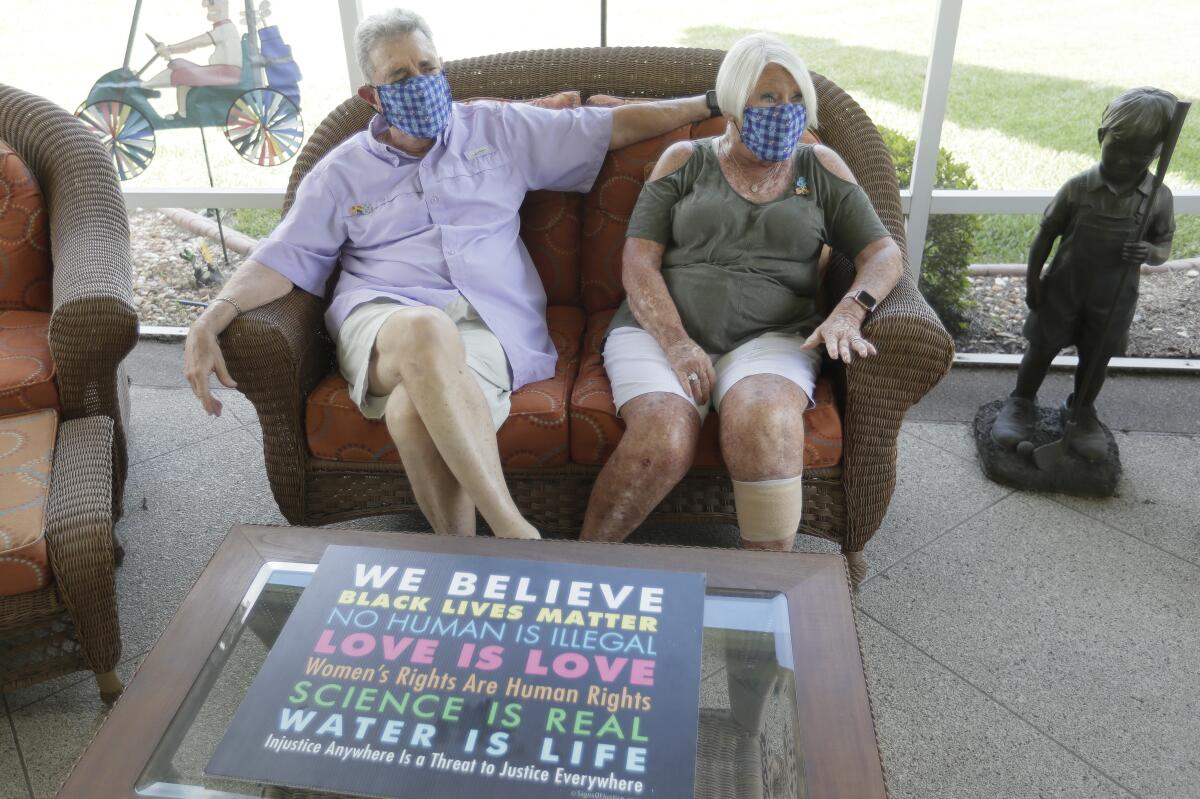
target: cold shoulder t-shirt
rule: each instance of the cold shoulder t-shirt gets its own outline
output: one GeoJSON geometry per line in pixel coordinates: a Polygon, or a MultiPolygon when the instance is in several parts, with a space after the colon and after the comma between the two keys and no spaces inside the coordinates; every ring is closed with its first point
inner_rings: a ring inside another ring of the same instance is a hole
{"type": "MultiPolygon", "coordinates": [[[[665,244],[662,274],[688,335],[708,353],[725,353],[766,332],[782,332],[808,336],[822,320],[817,303],[820,251],[824,243],[852,258],[870,243],[889,235],[862,188],[835,175],[821,165],[812,145],[801,145],[794,156],[792,178],[782,196],[758,205],[736,193],[721,171],[711,139],[696,140],[690,158],[678,170],[644,185],[627,228],[627,236],[665,244]]],[[[608,328],[640,327],[625,299],[608,328]]]]}

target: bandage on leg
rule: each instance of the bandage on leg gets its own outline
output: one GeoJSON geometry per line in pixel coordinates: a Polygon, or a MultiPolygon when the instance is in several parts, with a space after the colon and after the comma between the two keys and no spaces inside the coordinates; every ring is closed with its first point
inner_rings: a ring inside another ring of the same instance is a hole
{"type": "Polygon", "coordinates": [[[733,481],[735,504],[741,537],[744,545],[757,546],[785,544],[793,540],[802,517],[802,476],[761,481],[733,481]]]}

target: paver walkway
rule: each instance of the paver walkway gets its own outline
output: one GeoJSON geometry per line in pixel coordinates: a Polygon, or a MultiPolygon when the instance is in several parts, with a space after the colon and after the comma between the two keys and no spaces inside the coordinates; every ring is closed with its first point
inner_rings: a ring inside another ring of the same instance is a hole
{"type": "MultiPolygon", "coordinates": [[[[858,596],[859,626],[891,793],[897,799],[1154,797],[1164,799],[1200,798],[1200,469],[1200,379],[1114,375],[1102,398],[1102,414],[1118,432],[1126,473],[1119,497],[1102,502],[1020,494],[986,481],[975,462],[968,426],[977,405],[1009,391],[1012,372],[958,369],[910,414],[902,433],[896,494],[885,524],[867,550],[874,570],[858,596]]],[[[143,342],[132,355],[132,439],[126,515],[119,525],[129,553],[118,575],[124,642],[123,677],[130,678],[227,530],[235,522],[282,523],[266,485],[258,424],[252,406],[235,392],[221,392],[228,411],[218,420],[206,418],[181,379],[181,345],[143,342]]],[[[105,717],[89,675],[80,674],[2,696],[0,727],[0,799],[52,798],[56,788],[105,717]]],[[[641,533],[640,540],[695,541],[696,527],[663,526],[641,533]]],[[[422,517],[366,519],[364,527],[425,529],[422,517]]],[[[714,525],[701,531],[708,542],[732,541],[732,528],[714,525]]],[[[1044,397],[1066,395],[1068,376],[1053,375],[1044,397]]],[[[802,547],[823,550],[824,543],[805,538],[802,547]]]]}

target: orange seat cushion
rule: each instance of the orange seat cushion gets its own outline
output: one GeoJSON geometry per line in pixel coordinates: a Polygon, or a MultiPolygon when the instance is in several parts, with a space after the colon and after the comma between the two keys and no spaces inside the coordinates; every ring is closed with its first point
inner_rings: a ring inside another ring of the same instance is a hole
{"type": "MultiPolygon", "coordinates": [[[[497,433],[500,456],[504,467],[515,469],[561,466],[568,462],[568,401],[580,361],[580,348],[585,322],[583,311],[576,307],[550,307],[547,312],[548,327],[558,353],[556,372],[552,378],[527,385],[513,393],[510,416],[497,433]]],[[[306,428],[309,450],[317,458],[347,462],[399,462],[399,457],[382,420],[367,420],[349,398],[347,382],[337,371],[323,379],[309,396],[306,409],[306,428]]]]}
{"type": "MultiPolygon", "coordinates": [[[[520,235],[540,276],[550,306],[579,305],[579,261],[582,195],[558,191],[530,191],[520,209],[521,226],[520,235]]],[[[577,109],[581,104],[581,92],[570,90],[518,102],[553,110],[577,109]]],[[[504,98],[468,98],[467,103],[484,101],[505,103],[513,101],[504,98]]]]}
{"type": "Polygon", "coordinates": [[[21,157],[4,141],[0,139],[0,309],[49,311],[51,307],[51,275],[49,233],[44,200],[36,179],[21,157]]]}
{"type": "MultiPolygon", "coordinates": [[[[604,369],[601,344],[614,311],[603,311],[592,315],[588,321],[579,373],[571,399],[571,460],[577,464],[602,465],[612,454],[624,431],[624,424],[616,413],[608,377],[604,369]]],[[[842,451],[842,426],[834,395],[832,381],[827,373],[820,376],[815,388],[814,405],[805,412],[805,469],[832,467],[840,463],[842,451]]],[[[693,466],[704,468],[725,468],[719,445],[719,414],[709,413],[702,428],[696,456],[693,466]]]]}
{"type": "Polygon", "coordinates": [[[45,537],[45,513],[57,426],[58,414],[51,409],[0,418],[0,595],[14,595],[40,590],[51,582],[51,574],[45,537]]]}
{"type": "Polygon", "coordinates": [[[0,415],[45,409],[59,409],[59,396],[55,378],[55,368],[51,356],[48,337],[50,314],[45,312],[0,310],[0,415]]]}

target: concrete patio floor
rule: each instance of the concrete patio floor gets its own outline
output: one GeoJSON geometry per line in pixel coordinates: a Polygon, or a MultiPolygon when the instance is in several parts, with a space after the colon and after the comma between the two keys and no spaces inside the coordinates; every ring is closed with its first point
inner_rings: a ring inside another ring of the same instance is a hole
{"type": "MultiPolygon", "coordinates": [[[[1200,797],[1200,382],[1192,377],[1113,376],[1101,399],[1101,414],[1117,432],[1125,469],[1119,497],[1103,501],[1015,493],[982,477],[968,429],[977,404],[1007,394],[1013,378],[1011,371],[957,370],[909,415],[902,432],[896,493],[884,525],[866,551],[873,569],[857,598],[858,622],[886,772],[893,798],[942,798],[1200,797]]],[[[228,411],[219,419],[207,419],[179,376],[182,345],[143,341],[131,357],[133,416],[125,518],[118,524],[129,553],[117,576],[124,647],[122,676],[131,677],[230,526],[235,522],[283,523],[267,487],[258,423],[251,405],[235,392],[221,391],[228,411]]],[[[0,799],[50,798],[106,716],[90,676],[83,673],[2,695],[0,731],[0,799]]],[[[640,534],[637,540],[695,543],[696,527],[660,526],[640,534]]],[[[360,524],[377,529],[428,529],[420,516],[368,519],[360,524]]],[[[1068,377],[1059,373],[1049,380],[1042,401],[1065,396],[1068,377]]],[[[702,543],[732,540],[730,527],[711,526],[702,543]]],[[[825,551],[824,543],[804,538],[800,548],[825,551]]]]}

